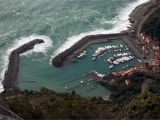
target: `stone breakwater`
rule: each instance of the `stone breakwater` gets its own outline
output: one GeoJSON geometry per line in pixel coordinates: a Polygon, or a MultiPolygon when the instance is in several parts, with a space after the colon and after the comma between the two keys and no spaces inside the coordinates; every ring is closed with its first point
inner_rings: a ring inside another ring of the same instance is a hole
{"type": "MultiPolygon", "coordinates": [[[[52,65],[56,66],[54,67],[59,67],[63,66],[63,65],[68,57],[69,56],[73,55],[73,53],[79,49],[84,46],[88,43],[95,40],[98,41],[100,39],[114,39],[126,36],[127,35],[131,35],[129,34],[136,33],[137,33],[138,36],[138,31],[141,31],[139,30],[141,27],[141,23],[143,20],[145,15],[146,17],[147,13],[160,3],[160,1],[158,0],[150,0],[150,1],[145,3],[138,6],[133,10],[129,16],[129,20],[131,24],[129,28],[128,26],[128,30],[124,31],[121,33],[116,34],[102,35],[97,35],[87,36],[83,38],[75,44],[70,48],[59,54],[55,57],[52,60],[52,65]]],[[[75,62],[75,59],[72,59],[71,62],[75,62]]],[[[99,41],[99,43],[103,42],[101,41],[103,40],[99,41]]],[[[134,35],[136,34],[132,34],[134,35]]]]}
{"type": "Polygon", "coordinates": [[[44,41],[40,39],[36,39],[32,41],[26,44],[25,44],[18,48],[12,51],[9,57],[9,60],[8,67],[5,73],[3,81],[3,86],[5,90],[11,90],[15,88],[17,84],[18,80],[17,82],[18,78],[19,68],[20,54],[25,53],[25,52],[30,50],[33,49],[36,44],[40,44],[45,42],[44,41]]]}
{"type": "MultiPolygon", "coordinates": [[[[66,61],[69,56],[73,55],[75,51],[77,51],[81,49],[86,45],[89,46],[91,44],[95,43],[99,43],[106,42],[106,40],[120,38],[126,36],[130,35],[129,34],[128,32],[123,32],[121,33],[116,34],[100,35],[95,35],[87,36],[83,38],[79,41],[76,43],[71,47],[63,52],[59,54],[55,57],[52,60],[52,65],[56,66],[54,67],[59,67],[63,66],[63,65],[66,61]]],[[[74,62],[74,58],[73,61],[71,62],[74,62]]]]}

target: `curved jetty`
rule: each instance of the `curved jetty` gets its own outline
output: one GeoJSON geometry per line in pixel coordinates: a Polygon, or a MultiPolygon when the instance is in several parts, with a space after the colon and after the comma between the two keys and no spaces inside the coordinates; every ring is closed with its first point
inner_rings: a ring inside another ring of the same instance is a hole
{"type": "Polygon", "coordinates": [[[128,36],[130,34],[127,32],[123,32],[121,33],[114,34],[102,35],[104,34],[100,35],[95,35],[87,36],[83,38],[79,41],[76,43],[71,47],[58,55],[52,59],[52,65],[56,66],[54,67],[59,67],[63,66],[64,63],[72,63],[76,61],[77,55],[78,55],[83,51],[89,46],[92,44],[95,44],[107,42],[107,41],[120,38],[128,36]]]}
{"type": "Polygon", "coordinates": [[[19,63],[20,59],[19,55],[34,48],[35,45],[38,44],[44,43],[44,41],[40,39],[36,39],[32,41],[26,44],[25,44],[18,48],[12,51],[9,57],[8,69],[6,70],[3,81],[3,86],[5,90],[11,90],[15,88],[17,83],[19,68],[19,63]]]}

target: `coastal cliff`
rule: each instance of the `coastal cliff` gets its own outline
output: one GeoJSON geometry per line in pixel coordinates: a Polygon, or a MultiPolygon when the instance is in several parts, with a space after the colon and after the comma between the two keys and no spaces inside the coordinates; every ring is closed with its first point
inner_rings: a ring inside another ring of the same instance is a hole
{"type": "Polygon", "coordinates": [[[37,40],[34,40],[20,47],[15,50],[12,51],[9,57],[9,60],[8,67],[5,73],[3,81],[3,86],[5,90],[11,90],[15,88],[17,83],[18,76],[19,70],[19,65],[20,57],[19,55],[34,48],[35,45],[38,44],[44,43],[44,41],[40,39],[35,39],[37,40]]]}
{"type": "Polygon", "coordinates": [[[140,31],[139,28],[140,30],[141,23],[144,19],[144,17],[148,15],[149,11],[150,13],[155,7],[156,9],[156,7],[158,3],[159,5],[160,1],[156,0],[151,0],[145,3],[141,4],[134,9],[129,16],[129,20],[131,24],[130,25],[129,29],[127,30],[129,31],[137,33],[141,32],[140,31]]]}

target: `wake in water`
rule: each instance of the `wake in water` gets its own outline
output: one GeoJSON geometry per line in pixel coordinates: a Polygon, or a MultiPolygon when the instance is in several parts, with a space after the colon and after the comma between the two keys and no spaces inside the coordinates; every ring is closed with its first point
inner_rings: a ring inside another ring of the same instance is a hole
{"type": "MultiPolygon", "coordinates": [[[[78,35],[73,36],[67,39],[67,40],[61,47],[57,49],[51,57],[51,59],[60,53],[64,51],[72,46],[77,42],[86,36],[95,35],[101,34],[105,34],[118,33],[124,30],[127,30],[127,28],[130,24],[129,19],[128,21],[130,13],[136,8],[134,7],[136,7],[141,4],[150,1],[148,0],[138,0],[135,2],[133,2],[129,4],[124,8],[122,8],[118,11],[120,11],[118,15],[114,19],[113,17],[114,25],[113,23],[113,28],[109,30],[100,29],[100,30],[85,32],[86,33],[82,33],[78,35]]],[[[104,22],[106,22],[105,20],[104,22]]],[[[111,22],[110,20],[109,22],[111,22]]]]}
{"type": "MultiPolygon", "coordinates": [[[[44,40],[44,43],[40,44],[37,44],[34,48],[34,49],[28,51],[20,55],[26,55],[24,56],[31,55],[33,53],[42,53],[47,54],[45,53],[49,50],[48,49],[52,47],[52,41],[49,37],[40,35],[32,35],[28,37],[23,37],[16,40],[15,41],[13,45],[7,50],[5,55],[3,59],[4,59],[3,61],[4,65],[2,67],[2,71],[0,75],[1,80],[3,80],[6,69],[7,71],[9,60],[9,56],[12,51],[27,43],[28,43],[33,40],[37,39],[41,39],[44,40]]],[[[3,90],[3,86],[1,82],[0,84],[0,92],[4,91],[3,90]]]]}

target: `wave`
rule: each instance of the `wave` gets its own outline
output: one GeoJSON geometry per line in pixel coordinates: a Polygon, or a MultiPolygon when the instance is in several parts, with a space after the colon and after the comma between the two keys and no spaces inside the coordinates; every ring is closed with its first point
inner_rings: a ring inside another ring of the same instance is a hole
{"type": "Polygon", "coordinates": [[[15,31],[16,30],[12,30],[3,34],[0,34],[0,37],[4,37],[10,35],[12,32],[12,35],[15,31]]]}
{"type": "MultiPolygon", "coordinates": [[[[64,51],[72,46],[77,42],[86,36],[92,35],[103,34],[118,33],[122,31],[127,29],[127,28],[130,24],[129,20],[128,19],[130,14],[135,8],[136,7],[141,4],[147,2],[151,0],[138,0],[135,2],[130,3],[124,8],[120,8],[119,13],[115,18],[113,18],[114,23],[112,29],[107,30],[103,29],[95,30],[96,31],[91,31],[83,33],[78,34],[80,35],[75,35],[71,37],[68,38],[66,42],[63,43],[61,47],[57,49],[51,57],[52,58],[56,56],[60,53],[64,51]]],[[[106,23],[110,23],[112,21],[105,21],[106,23]]]]}
{"type": "MultiPolygon", "coordinates": [[[[49,50],[48,49],[52,47],[52,41],[49,37],[41,35],[36,35],[34,34],[28,37],[22,37],[18,39],[15,40],[15,41],[6,52],[3,58],[3,61],[4,65],[2,67],[2,71],[0,75],[1,80],[5,79],[4,78],[5,71],[7,70],[9,61],[9,56],[12,51],[29,42],[35,39],[40,39],[44,40],[44,43],[40,44],[37,44],[34,48],[34,49],[28,51],[20,55],[23,55],[21,56],[26,55],[24,56],[31,55],[33,53],[42,53],[47,54],[45,53],[49,50]]],[[[4,91],[3,90],[3,86],[1,82],[0,84],[0,92],[4,91]]]]}

